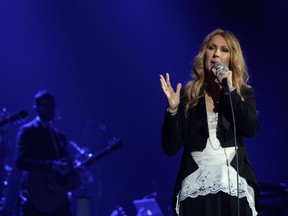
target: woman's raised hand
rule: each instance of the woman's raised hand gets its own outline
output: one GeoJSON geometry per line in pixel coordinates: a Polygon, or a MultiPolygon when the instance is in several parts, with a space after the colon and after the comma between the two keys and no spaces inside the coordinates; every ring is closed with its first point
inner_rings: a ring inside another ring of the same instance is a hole
{"type": "Polygon", "coordinates": [[[170,80],[170,78],[169,73],[166,73],[166,81],[164,77],[164,76],[160,74],[160,81],[161,87],[163,91],[167,98],[169,106],[170,111],[174,111],[177,109],[180,102],[180,92],[182,85],[183,84],[179,83],[177,85],[176,93],[174,90],[171,85],[170,80]]]}

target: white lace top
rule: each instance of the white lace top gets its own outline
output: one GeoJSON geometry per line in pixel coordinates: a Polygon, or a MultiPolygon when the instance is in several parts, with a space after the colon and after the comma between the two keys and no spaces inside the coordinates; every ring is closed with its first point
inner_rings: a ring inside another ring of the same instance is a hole
{"type": "MultiPolygon", "coordinates": [[[[198,196],[203,196],[209,194],[215,194],[220,191],[227,193],[232,196],[237,196],[237,172],[230,164],[235,154],[235,147],[222,148],[219,141],[216,136],[216,129],[218,118],[218,113],[207,112],[209,132],[209,137],[205,149],[202,151],[197,151],[191,152],[191,155],[199,167],[196,171],[188,176],[183,180],[181,189],[177,197],[176,211],[179,216],[179,203],[189,197],[194,198],[198,196]]],[[[246,179],[240,176],[239,177],[239,198],[246,197],[254,216],[258,214],[255,208],[254,195],[254,191],[252,187],[248,185],[246,179]]]]}

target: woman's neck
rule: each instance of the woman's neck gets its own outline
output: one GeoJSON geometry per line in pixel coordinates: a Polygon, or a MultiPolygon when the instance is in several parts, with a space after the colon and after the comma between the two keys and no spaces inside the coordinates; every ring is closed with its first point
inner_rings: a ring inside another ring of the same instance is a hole
{"type": "Polygon", "coordinates": [[[218,83],[214,82],[210,82],[212,83],[207,83],[206,92],[205,92],[206,110],[209,112],[213,112],[217,113],[218,111],[219,100],[220,92],[221,89],[218,83]]]}
{"type": "Polygon", "coordinates": [[[218,83],[214,81],[214,82],[207,83],[206,91],[206,95],[216,100],[218,99],[220,94],[221,88],[219,84],[220,83],[218,83]]]}

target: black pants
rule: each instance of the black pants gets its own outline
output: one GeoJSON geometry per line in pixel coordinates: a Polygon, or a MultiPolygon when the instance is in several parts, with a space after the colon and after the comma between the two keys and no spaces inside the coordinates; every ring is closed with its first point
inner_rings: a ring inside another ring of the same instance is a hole
{"type": "MultiPolygon", "coordinates": [[[[196,198],[191,198],[189,197],[180,203],[180,211],[179,209],[180,216],[238,216],[237,203],[237,197],[231,196],[223,192],[219,192],[216,194],[211,194],[204,196],[199,196],[196,198]]],[[[247,201],[246,197],[242,197],[239,201],[240,216],[251,216],[252,212],[247,201]]]]}

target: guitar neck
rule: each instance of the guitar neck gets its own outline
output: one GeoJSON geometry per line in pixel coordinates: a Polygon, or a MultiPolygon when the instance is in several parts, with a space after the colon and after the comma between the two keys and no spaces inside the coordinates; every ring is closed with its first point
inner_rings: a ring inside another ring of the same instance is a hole
{"type": "MultiPolygon", "coordinates": [[[[111,150],[110,146],[109,146],[104,149],[100,151],[96,154],[93,155],[89,158],[81,162],[80,166],[88,166],[90,165],[97,160],[98,160],[108,154],[111,150]]],[[[77,166],[79,166],[78,164],[77,166]]]]}

